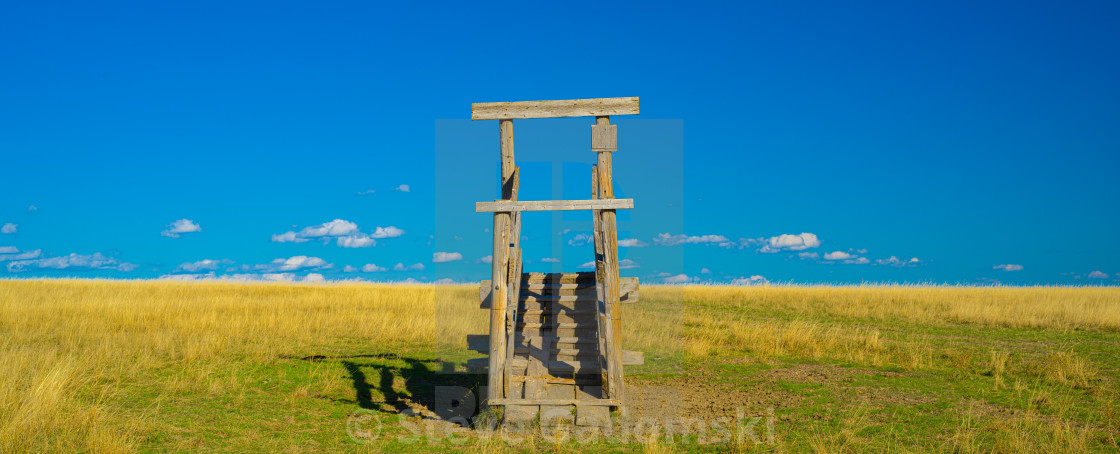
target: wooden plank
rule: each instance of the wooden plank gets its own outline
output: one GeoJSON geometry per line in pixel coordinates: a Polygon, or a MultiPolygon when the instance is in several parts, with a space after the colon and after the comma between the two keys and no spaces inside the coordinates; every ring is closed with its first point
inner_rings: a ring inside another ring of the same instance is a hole
{"type": "Polygon", "coordinates": [[[525,400],[511,399],[503,399],[496,402],[492,401],[490,405],[505,405],[505,411],[503,412],[504,424],[522,429],[528,429],[537,419],[540,408],[538,404],[527,404],[525,400]]]}
{"type": "Polygon", "coordinates": [[[476,212],[508,212],[531,211],[556,211],[618,209],[633,209],[633,199],[613,199],[611,200],[555,200],[533,201],[515,201],[499,200],[491,202],[476,202],[476,212]]]}
{"type": "MultiPolygon", "coordinates": [[[[595,271],[596,311],[599,313],[597,319],[598,350],[600,354],[598,359],[601,371],[600,382],[604,389],[609,385],[607,372],[608,365],[605,353],[608,349],[605,336],[608,332],[609,316],[606,310],[604,288],[605,272],[603,258],[603,242],[601,226],[601,210],[592,211],[593,219],[593,238],[595,271]]],[[[599,171],[597,165],[592,165],[592,199],[601,199],[599,171]]]]}
{"type": "Polygon", "coordinates": [[[489,400],[505,397],[505,381],[501,372],[493,371],[504,371],[506,332],[506,301],[508,268],[509,238],[509,213],[495,213],[493,226],[494,240],[494,247],[492,261],[492,302],[490,322],[490,334],[489,369],[488,386],[489,400]]]}
{"type": "Polygon", "coordinates": [[[623,403],[619,401],[611,399],[585,400],[568,399],[501,399],[491,403],[495,405],[569,405],[592,406],[619,406],[623,403]]]}
{"type": "MultiPolygon", "coordinates": [[[[527,300],[542,302],[563,301],[578,301],[582,297],[593,295],[594,283],[594,273],[588,273],[587,281],[583,276],[574,277],[568,276],[562,277],[564,283],[558,284],[544,283],[540,273],[522,273],[522,288],[519,299],[523,302],[527,300]],[[558,296],[540,296],[545,289],[559,289],[553,292],[558,296]]],[[[638,303],[639,279],[634,277],[620,278],[620,302],[625,303],[638,303]]],[[[490,298],[492,290],[492,280],[481,280],[479,290],[480,308],[485,309],[491,308],[490,298]]],[[[555,278],[560,282],[562,278],[555,278]]]]}
{"type": "Polygon", "coordinates": [[[578,426],[608,427],[611,425],[610,410],[608,406],[594,405],[577,405],[575,423],[578,426]]]}
{"type": "Polygon", "coordinates": [[[516,168],[515,163],[513,132],[512,121],[505,120],[499,122],[500,142],[500,152],[502,199],[511,199],[513,174],[516,168]]]}
{"type": "Polygon", "coordinates": [[[616,125],[611,125],[592,125],[592,151],[617,151],[617,129],[616,125]]]}
{"type": "Polygon", "coordinates": [[[509,378],[512,373],[511,367],[514,355],[514,340],[516,331],[513,326],[517,318],[517,312],[518,306],[517,296],[519,293],[519,288],[518,284],[520,280],[513,277],[521,275],[520,262],[520,257],[521,249],[514,247],[510,249],[512,255],[508,278],[513,281],[508,283],[509,290],[507,300],[506,322],[507,338],[507,343],[505,346],[505,367],[503,380],[506,386],[507,396],[510,382],[509,378]]]}
{"type": "MultiPolygon", "coordinates": [[[[505,367],[503,380],[506,386],[506,396],[510,395],[509,390],[512,373],[512,367],[515,351],[515,330],[513,325],[517,319],[518,301],[520,293],[521,259],[521,251],[519,247],[520,231],[520,213],[511,213],[511,245],[510,249],[511,261],[508,267],[507,284],[509,291],[507,295],[507,310],[506,319],[507,341],[505,348],[505,367]]],[[[508,165],[514,168],[508,179],[508,186],[503,188],[503,194],[506,199],[517,201],[519,189],[519,169],[513,164],[511,151],[511,159],[508,165]]],[[[505,161],[506,135],[508,130],[509,137],[508,141],[510,149],[512,149],[512,121],[501,121],[500,125],[509,125],[501,128],[503,147],[503,170],[507,165],[505,161]]],[[[523,384],[520,389],[522,396],[525,390],[523,384]]]]}
{"type": "Polygon", "coordinates": [[[622,350],[622,365],[644,365],[644,352],[638,351],[622,350]]]}
{"type": "MultiPolygon", "coordinates": [[[[569,337],[543,336],[548,339],[551,345],[555,348],[572,348],[582,346],[582,348],[587,348],[593,346],[598,342],[597,338],[593,336],[579,337],[569,337]]],[[[489,335],[467,335],[468,349],[481,352],[489,352],[489,335]]],[[[515,346],[529,345],[534,342],[543,345],[542,336],[526,336],[518,334],[515,338],[515,346]]]]}
{"type": "Polygon", "coordinates": [[[530,284],[543,283],[552,285],[561,284],[581,283],[586,282],[593,284],[595,279],[595,272],[578,272],[576,273],[524,273],[522,279],[530,284]]]}
{"type": "MultiPolygon", "coordinates": [[[[622,363],[619,279],[616,214],[613,209],[604,209],[601,213],[601,224],[603,243],[603,258],[605,275],[603,280],[604,296],[603,302],[611,322],[599,334],[605,338],[605,347],[603,351],[607,364],[607,397],[621,401],[625,400],[622,378],[622,363]]],[[[597,153],[597,165],[599,180],[599,194],[601,199],[613,199],[613,172],[611,151],[602,151],[597,153]]],[[[597,125],[609,125],[609,119],[599,116],[596,120],[597,125]]]]}
{"type": "MultiPolygon", "coordinates": [[[[582,295],[540,296],[533,294],[527,294],[523,291],[520,301],[526,310],[539,310],[544,308],[544,306],[555,306],[557,310],[582,310],[595,307],[596,299],[594,296],[582,295]]],[[[638,292],[634,291],[624,295],[620,298],[620,303],[627,304],[639,303],[638,292]]],[[[490,294],[486,294],[480,304],[480,309],[492,309],[491,305],[490,294]]]]}
{"type": "MultiPolygon", "coordinates": [[[[560,358],[569,356],[578,357],[594,354],[598,354],[597,348],[592,344],[571,344],[574,345],[582,345],[582,348],[560,348],[555,346],[549,349],[540,349],[537,347],[527,347],[519,346],[515,341],[515,351],[519,354],[527,354],[532,355],[535,349],[550,355],[549,358],[559,361],[570,361],[574,359],[570,358],[560,358]]],[[[622,365],[627,366],[640,365],[644,364],[644,352],[638,351],[623,350],[622,355],[622,365]]],[[[488,342],[484,341],[476,343],[472,343],[467,346],[470,351],[487,352],[489,348],[488,342]]],[[[540,342],[541,337],[531,337],[529,342],[540,342]]],[[[515,358],[513,362],[520,364],[521,358],[515,358]]],[[[543,339],[557,339],[552,337],[546,337],[543,339]]],[[[540,364],[544,365],[546,360],[542,360],[540,364]]],[[[537,373],[544,373],[537,370],[537,373]]]]}
{"type": "Polygon", "coordinates": [[[562,100],[506,102],[472,103],[471,110],[472,120],[496,120],[543,118],[578,117],[620,115],[636,115],[640,113],[638,97],[623,97],[619,98],[605,98],[562,100]]]}
{"type": "MultiPolygon", "coordinates": [[[[601,369],[596,361],[562,360],[551,360],[547,362],[548,373],[555,375],[590,374],[598,374],[601,369]]],[[[511,368],[516,375],[527,375],[525,371],[529,363],[527,359],[523,357],[516,357],[512,363],[511,368]]],[[[467,361],[467,366],[472,370],[478,371],[489,370],[487,358],[475,358],[467,361]]],[[[527,376],[526,381],[530,380],[527,376]]]]}

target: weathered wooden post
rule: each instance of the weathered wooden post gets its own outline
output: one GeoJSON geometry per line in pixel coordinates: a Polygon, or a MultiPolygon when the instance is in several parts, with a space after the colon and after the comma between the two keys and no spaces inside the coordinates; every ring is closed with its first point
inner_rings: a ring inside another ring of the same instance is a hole
{"type": "Polygon", "coordinates": [[[483,308],[490,308],[490,335],[467,337],[471,349],[488,353],[490,357],[469,361],[470,367],[488,370],[487,406],[505,406],[506,422],[528,422],[540,415],[542,424],[575,416],[573,422],[579,425],[609,425],[609,408],[625,409],[623,365],[643,363],[642,353],[621,350],[621,302],[637,302],[637,278],[619,279],[616,209],[633,209],[632,199],[614,199],[611,153],[617,150],[616,126],[609,123],[609,115],[638,115],[638,98],[604,98],[574,100],[484,103],[472,104],[472,120],[499,120],[502,198],[493,202],[478,202],[475,211],[493,213],[494,243],[491,280],[483,282],[479,290],[483,308]],[[512,120],[518,118],[597,117],[592,129],[592,148],[598,155],[593,170],[591,200],[518,201],[519,172],[515,165],[512,120]],[[593,211],[595,273],[522,273],[519,242],[521,211],[589,210],[593,211]]]}

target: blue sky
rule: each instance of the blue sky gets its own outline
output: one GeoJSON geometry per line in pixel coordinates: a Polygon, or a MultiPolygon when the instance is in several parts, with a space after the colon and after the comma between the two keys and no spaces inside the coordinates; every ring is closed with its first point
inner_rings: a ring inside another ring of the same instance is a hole
{"type": "MultiPolygon", "coordinates": [[[[894,282],[1117,285],[1120,273],[1120,190],[1120,7],[1115,2],[902,4],[898,3],[607,3],[594,5],[299,3],[23,3],[7,5],[0,19],[0,176],[0,277],[225,277],[247,279],[475,280],[487,277],[491,218],[455,201],[493,199],[497,144],[497,123],[468,121],[470,102],[640,96],[642,115],[619,119],[618,185],[638,208],[623,220],[625,273],[651,282],[894,282]],[[470,190],[452,184],[459,158],[482,169],[470,190]]],[[[594,156],[586,148],[587,119],[514,122],[519,152],[541,198],[578,193],[594,156]]],[[[576,215],[534,218],[526,248],[529,269],[574,271],[589,258],[578,237],[586,223],[576,215]]]]}

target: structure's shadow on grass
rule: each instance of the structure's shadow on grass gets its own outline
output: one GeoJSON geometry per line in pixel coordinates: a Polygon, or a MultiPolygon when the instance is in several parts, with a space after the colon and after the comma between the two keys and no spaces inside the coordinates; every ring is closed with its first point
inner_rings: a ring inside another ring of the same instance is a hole
{"type": "Polygon", "coordinates": [[[332,399],[339,402],[353,403],[362,408],[387,413],[399,413],[407,409],[419,406],[440,418],[462,416],[461,412],[448,410],[463,404],[459,400],[467,396],[457,394],[468,389],[473,392],[486,383],[486,375],[448,372],[435,370],[442,363],[438,360],[424,360],[391,354],[369,354],[365,355],[332,356],[316,355],[298,358],[305,361],[320,362],[336,362],[349,376],[354,392],[354,399],[332,399]],[[403,382],[403,390],[393,386],[399,377],[403,382]]]}

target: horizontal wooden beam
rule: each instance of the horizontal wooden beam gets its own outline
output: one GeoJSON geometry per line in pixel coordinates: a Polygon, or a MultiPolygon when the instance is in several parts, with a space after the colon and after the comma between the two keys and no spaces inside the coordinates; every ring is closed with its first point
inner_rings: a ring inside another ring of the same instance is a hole
{"type": "MultiPolygon", "coordinates": [[[[595,287],[592,281],[592,286],[581,288],[565,288],[565,286],[579,286],[567,278],[575,277],[571,274],[563,276],[565,283],[544,285],[540,284],[539,273],[523,273],[522,294],[518,296],[520,301],[525,302],[529,300],[542,301],[573,302],[585,299],[596,300],[595,287]],[[575,295],[560,295],[553,297],[538,297],[531,294],[544,292],[561,293],[567,290],[587,290],[586,298],[583,294],[575,295]],[[533,280],[535,274],[537,280],[533,280]]],[[[624,304],[639,302],[639,281],[637,277],[622,277],[620,281],[620,302],[624,304]]],[[[480,287],[480,308],[490,310],[492,286],[490,280],[482,280],[480,287]]],[[[573,304],[566,305],[562,304],[553,304],[557,308],[562,308],[573,304]]],[[[548,282],[560,282],[560,278],[548,282]]]]}
{"type": "Polygon", "coordinates": [[[633,209],[633,199],[592,199],[590,200],[560,200],[538,201],[516,201],[500,200],[492,202],[476,202],[476,212],[499,212],[544,211],[585,210],[600,210],[633,209]]]}
{"type": "Polygon", "coordinates": [[[620,115],[639,115],[639,97],[623,97],[621,98],[607,98],[537,101],[509,102],[471,103],[472,120],[489,120],[569,117],[590,117],[620,115]]]}
{"type": "Polygon", "coordinates": [[[623,404],[618,401],[607,399],[581,400],[571,399],[518,399],[502,398],[500,399],[492,399],[488,401],[490,405],[555,405],[596,406],[620,406],[623,404]]]}

